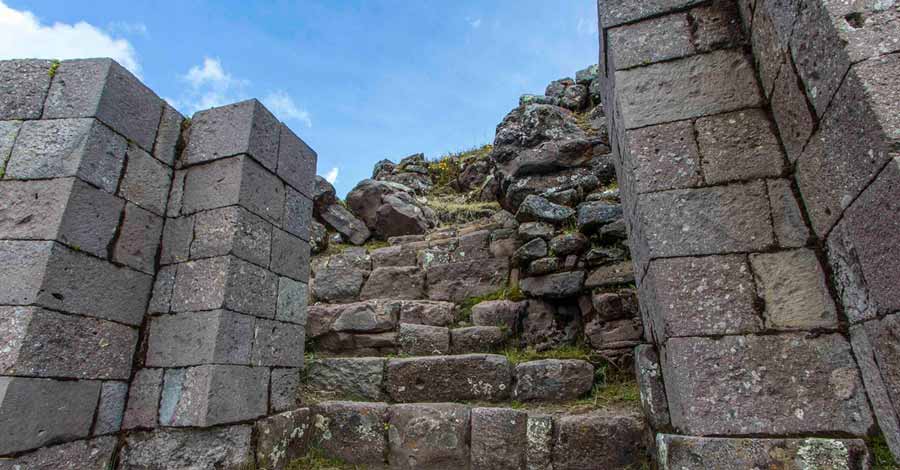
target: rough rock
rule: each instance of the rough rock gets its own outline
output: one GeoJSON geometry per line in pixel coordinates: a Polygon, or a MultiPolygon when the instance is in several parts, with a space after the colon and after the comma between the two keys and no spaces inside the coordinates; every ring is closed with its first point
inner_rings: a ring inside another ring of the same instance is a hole
{"type": "Polygon", "coordinates": [[[536,238],[522,246],[514,253],[513,258],[520,265],[527,265],[530,261],[547,256],[548,252],[548,247],[546,242],[540,238],[536,238]]]}
{"type": "Polygon", "coordinates": [[[310,424],[311,413],[309,408],[303,408],[282,413],[259,420],[255,423],[256,433],[256,465],[258,470],[280,470],[293,461],[305,455],[310,436],[310,424]]]}
{"type": "Polygon", "coordinates": [[[534,195],[527,195],[516,213],[516,217],[520,222],[541,221],[554,224],[558,224],[564,222],[573,216],[575,212],[573,209],[553,203],[542,197],[534,195]]]}
{"type": "Polygon", "coordinates": [[[558,235],[551,240],[549,245],[551,252],[558,256],[564,256],[572,254],[582,254],[589,245],[589,240],[582,233],[568,233],[558,235]]]}
{"type": "Polygon", "coordinates": [[[386,369],[386,389],[393,400],[399,402],[432,402],[473,400],[496,401],[509,397],[512,379],[510,364],[504,356],[479,354],[426,357],[389,360],[386,369]]]}
{"type": "Polygon", "coordinates": [[[490,294],[506,286],[509,278],[509,262],[506,258],[480,260],[431,266],[426,271],[426,281],[428,285],[428,294],[430,299],[434,300],[460,302],[470,298],[490,294]]]}
{"type": "MultiPolygon", "coordinates": [[[[577,315],[571,315],[557,314],[557,307],[545,301],[533,299],[528,301],[527,313],[523,321],[523,327],[522,340],[524,344],[537,350],[542,351],[567,345],[572,345],[581,336],[582,328],[577,315]]],[[[566,313],[565,309],[561,309],[562,313],[566,313]]]]}
{"type": "Polygon", "coordinates": [[[584,233],[593,233],[602,227],[613,222],[622,216],[622,209],[620,205],[616,204],[611,204],[600,201],[586,202],[579,205],[577,213],[577,223],[580,231],[584,233]]]}
{"type": "Polygon", "coordinates": [[[528,305],[528,301],[517,301],[500,300],[498,301],[487,301],[476,304],[472,309],[472,321],[475,325],[482,326],[496,326],[505,328],[511,332],[517,332],[520,319],[524,317],[526,309],[528,305]]]}
{"type": "Polygon", "coordinates": [[[637,413],[629,413],[623,410],[593,412],[588,414],[563,416],[557,420],[556,436],[553,448],[553,470],[581,470],[585,468],[585,462],[591,462],[591,468],[608,469],[638,468],[647,463],[643,441],[645,425],[637,413]]]}
{"type": "Polygon", "coordinates": [[[317,405],[314,409],[312,419],[312,445],[321,449],[327,457],[334,458],[351,465],[356,464],[374,465],[383,464],[387,448],[387,434],[385,429],[388,415],[388,405],[380,403],[342,402],[325,402],[317,405]]]}
{"type": "Polygon", "coordinates": [[[528,416],[525,412],[502,408],[472,408],[471,413],[471,460],[473,468],[478,469],[505,470],[524,470],[526,459],[527,438],[526,437],[528,416]]]}
{"type": "Polygon", "coordinates": [[[43,470],[109,469],[113,466],[117,441],[115,437],[108,436],[90,440],[78,441],[50,447],[46,447],[34,452],[16,458],[0,459],[0,470],[24,470],[28,469],[43,470]]]}
{"type": "Polygon", "coordinates": [[[389,413],[389,454],[388,459],[392,468],[400,470],[414,470],[430,468],[439,469],[470,470],[470,449],[469,444],[470,424],[470,409],[465,405],[450,403],[440,404],[404,404],[391,406],[389,413]]]}
{"type": "Polygon", "coordinates": [[[639,384],[641,404],[644,415],[648,420],[650,427],[654,430],[666,430],[670,425],[670,418],[667,399],[662,374],[662,368],[656,348],[652,345],[640,345],[635,348],[635,376],[639,384]]]}
{"type": "Polygon", "coordinates": [[[322,224],[316,221],[312,221],[310,227],[310,240],[309,240],[311,252],[317,254],[325,251],[328,247],[328,235],[326,227],[322,224]]]}
{"type": "Polygon", "coordinates": [[[541,238],[545,240],[549,240],[555,232],[555,228],[551,225],[543,222],[527,222],[519,225],[518,228],[517,233],[520,239],[524,241],[528,241],[537,238],[541,238]]]}
{"type": "Polygon", "coordinates": [[[579,293],[584,285],[585,271],[572,271],[535,277],[531,277],[521,280],[520,285],[522,291],[534,297],[559,298],[564,298],[573,296],[579,293]]]}
{"type": "Polygon", "coordinates": [[[408,267],[384,267],[378,268],[371,272],[359,296],[361,300],[382,298],[411,300],[424,298],[425,277],[423,272],[416,265],[408,267]]]}
{"type": "Polygon", "coordinates": [[[401,323],[399,328],[398,341],[401,353],[412,356],[423,356],[449,354],[450,350],[450,332],[447,327],[442,327],[401,323]]]}
{"type": "Polygon", "coordinates": [[[516,383],[513,396],[518,400],[527,401],[564,401],[577,399],[589,392],[592,388],[594,381],[594,366],[588,362],[580,360],[560,360],[549,359],[527,362],[517,365],[515,369],[516,383]]]}
{"type": "Polygon", "coordinates": [[[321,212],[319,216],[322,221],[330,227],[342,235],[345,240],[355,245],[362,245],[370,238],[371,234],[368,228],[348,210],[339,204],[333,204],[328,206],[321,212]]]}
{"type": "Polygon", "coordinates": [[[555,257],[548,257],[535,260],[528,265],[528,274],[535,276],[539,276],[552,273],[558,270],[560,266],[559,259],[555,257]]]}
{"type": "Polygon", "coordinates": [[[253,448],[251,440],[252,430],[251,426],[242,425],[206,430],[162,430],[131,434],[126,437],[124,446],[119,454],[119,469],[130,469],[165,470],[176,468],[214,468],[226,470],[241,470],[252,461],[253,448]]]}
{"type": "Polygon", "coordinates": [[[351,210],[363,220],[368,228],[382,238],[405,235],[422,234],[435,225],[435,215],[431,209],[417,201],[410,193],[411,189],[401,184],[372,180],[363,180],[347,195],[347,203],[351,210]]]}
{"type": "Polygon", "coordinates": [[[382,390],[383,374],[386,358],[322,358],[309,361],[306,376],[306,387],[321,396],[330,396],[334,399],[359,399],[371,401],[382,401],[386,398],[382,390]]]}
{"type": "Polygon", "coordinates": [[[450,330],[451,344],[451,349],[453,354],[463,354],[493,352],[502,348],[506,343],[508,334],[502,327],[492,326],[473,326],[475,327],[456,328],[450,330]]]}

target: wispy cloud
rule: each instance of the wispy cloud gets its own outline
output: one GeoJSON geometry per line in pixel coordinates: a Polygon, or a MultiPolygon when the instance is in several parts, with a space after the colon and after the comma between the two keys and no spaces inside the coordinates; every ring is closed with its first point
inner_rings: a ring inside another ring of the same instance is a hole
{"type": "Polygon", "coordinates": [[[219,58],[204,57],[202,63],[192,67],[184,74],[180,78],[189,85],[182,97],[174,100],[167,100],[175,107],[192,114],[197,111],[227,104],[245,99],[247,95],[245,91],[250,81],[236,78],[226,72],[219,58]]]}
{"type": "Polygon", "coordinates": [[[466,20],[469,25],[474,29],[478,29],[481,25],[482,23],[482,19],[480,18],[475,18],[467,17],[466,20]]]}
{"type": "Polygon", "coordinates": [[[136,22],[115,21],[108,24],[107,29],[109,32],[118,34],[134,36],[149,37],[149,31],[147,27],[144,23],[136,22]]]}
{"type": "Polygon", "coordinates": [[[327,181],[332,184],[335,184],[338,178],[339,172],[339,168],[335,167],[328,171],[324,177],[326,181],[327,181]]]}
{"type": "Polygon", "coordinates": [[[127,40],[114,38],[100,29],[83,21],[74,24],[56,23],[49,25],[43,24],[38,17],[28,11],[12,9],[0,0],[0,59],[23,58],[66,59],[98,57],[111,57],[139,77],[141,68],[135,50],[127,40]]]}
{"type": "Polygon", "coordinates": [[[284,120],[294,120],[304,124],[308,127],[312,127],[312,123],[311,116],[309,112],[299,107],[294,101],[291,96],[281,89],[271,92],[261,100],[275,115],[284,120]]]}

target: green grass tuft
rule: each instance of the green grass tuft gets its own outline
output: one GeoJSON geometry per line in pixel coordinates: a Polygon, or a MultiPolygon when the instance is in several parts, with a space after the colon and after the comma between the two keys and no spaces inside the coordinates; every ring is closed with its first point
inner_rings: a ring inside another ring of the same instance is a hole
{"type": "Polygon", "coordinates": [[[526,298],[518,286],[510,288],[504,288],[494,292],[481,296],[472,297],[465,300],[459,304],[459,321],[469,323],[471,319],[472,308],[479,303],[487,301],[500,300],[520,301],[526,298]]]}
{"type": "Polygon", "coordinates": [[[591,362],[591,350],[583,345],[577,345],[575,346],[565,346],[544,351],[537,351],[532,348],[521,349],[511,347],[504,350],[501,354],[505,355],[510,362],[515,365],[520,363],[545,359],[575,359],[587,361],[591,362]]]}
{"type": "Polygon", "coordinates": [[[285,469],[288,470],[365,470],[365,466],[348,464],[336,459],[328,458],[320,448],[311,448],[306,456],[288,463],[285,469]]]}
{"type": "Polygon", "coordinates": [[[895,460],[887,444],[883,435],[879,434],[878,436],[869,440],[868,445],[873,457],[873,470],[896,470],[900,467],[895,460]]]}
{"type": "Polygon", "coordinates": [[[48,71],[48,75],[51,79],[55,76],[61,63],[60,60],[53,60],[50,67],[48,71]]]}

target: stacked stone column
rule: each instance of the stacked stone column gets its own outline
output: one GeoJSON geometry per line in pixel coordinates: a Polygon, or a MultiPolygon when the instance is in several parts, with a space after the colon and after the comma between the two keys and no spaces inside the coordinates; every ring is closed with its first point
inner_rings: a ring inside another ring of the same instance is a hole
{"type": "MultiPolygon", "coordinates": [[[[741,16],[791,3],[766,0],[752,2],[672,0],[655,1],[609,0],[599,1],[603,92],[629,229],[646,333],[656,346],[640,347],[636,354],[643,405],[656,432],[657,456],[664,468],[759,468],[779,463],[791,468],[814,468],[827,464],[862,469],[868,454],[863,439],[876,430],[856,356],[850,344],[844,309],[837,301],[816,203],[804,189],[814,178],[804,175],[804,164],[832,173],[817,156],[805,160],[798,155],[814,147],[783,123],[809,112],[803,90],[789,89],[797,84],[792,65],[775,84],[768,83],[766,66],[756,66],[754,56],[782,60],[762,46],[741,16]]],[[[883,232],[898,216],[895,208],[881,206],[881,217],[872,222],[883,232]]],[[[863,146],[860,133],[829,151],[836,154],[854,146],[863,146]]],[[[774,14],[776,27],[793,28],[792,20],[774,14]]],[[[896,264],[881,268],[880,274],[896,280],[896,264]]],[[[807,7],[827,2],[809,0],[807,7]]]]}

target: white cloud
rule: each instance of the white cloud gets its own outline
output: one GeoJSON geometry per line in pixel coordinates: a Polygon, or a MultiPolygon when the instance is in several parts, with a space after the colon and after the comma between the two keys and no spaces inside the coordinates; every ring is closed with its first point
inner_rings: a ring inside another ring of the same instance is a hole
{"type": "Polygon", "coordinates": [[[111,57],[136,75],[140,76],[140,67],[135,50],[127,40],[114,38],[94,26],[82,21],[74,24],[56,23],[52,25],[45,25],[31,12],[12,9],[0,0],[0,59],[22,58],[63,59],[102,57],[111,57]]]}
{"type": "Polygon", "coordinates": [[[312,127],[311,116],[309,112],[298,107],[289,94],[282,90],[277,90],[268,94],[262,101],[278,118],[285,120],[295,120],[304,124],[308,127],[312,127]]]}
{"type": "Polygon", "coordinates": [[[473,29],[476,29],[480,27],[482,23],[482,19],[480,18],[471,18],[467,17],[466,20],[473,29]]]}
{"type": "Polygon", "coordinates": [[[175,107],[192,114],[197,111],[232,103],[246,99],[245,88],[249,85],[249,81],[236,78],[226,72],[219,58],[204,57],[202,64],[191,67],[181,78],[190,85],[182,98],[175,100],[167,100],[175,107]]]}
{"type": "Polygon", "coordinates": [[[332,184],[335,184],[338,178],[339,172],[339,168],[335,167],[330,170],[325,176],[325,180],[332,184]]]}

